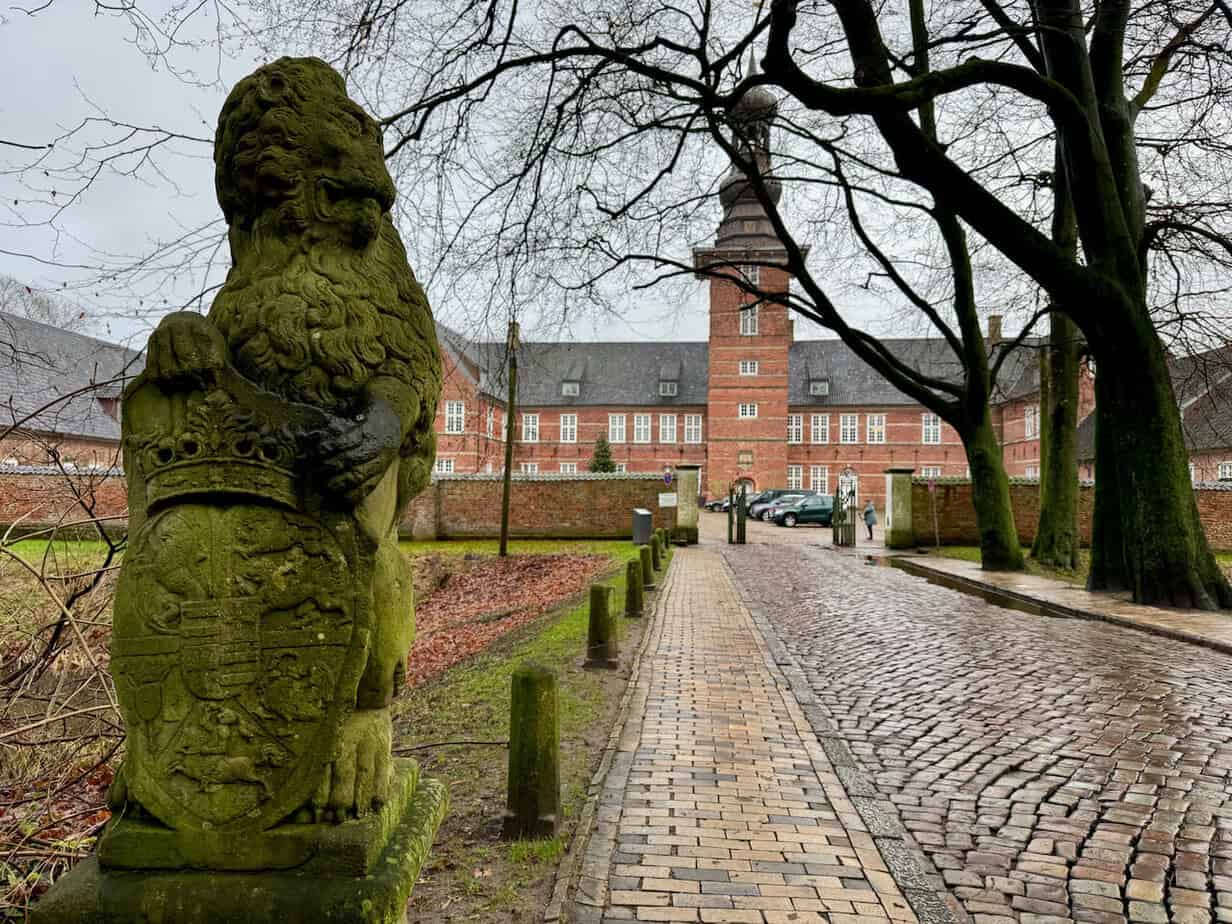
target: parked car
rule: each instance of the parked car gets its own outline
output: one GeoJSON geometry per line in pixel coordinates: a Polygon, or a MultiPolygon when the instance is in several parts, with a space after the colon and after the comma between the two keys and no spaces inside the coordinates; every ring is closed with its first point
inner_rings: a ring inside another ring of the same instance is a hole
{"type": "Polygon", "coordinates": [[[798,524],[815,523],[825,526],[832,526],[833,504],[833,497],[826,495],[814,495],[802,498],[794,503],[774,509],[773,520],[777,525],[793,527],[798,524]]]}
{"type": "Polygon", "coordinates": [[[726,512],[729,506],[729,498],[724,496],[710,500],[705,505],[705,509],[717,512],[726,512]]]}
{"type": "Polygon", "coordinates": [[[817,493],[811,490],[795,489],[768,489],[760,493],[757,498],[751,501],[749,507],[749,515],[755,518],[769,521],[765,515],[766,509],[769,505],[786,496],[792,497],[794,500],[817,493]]]}
{"type": "Polygon", "coordinates": [[[772,522],[774,516],[777,511],[794,505],[803,499],[804,495],[798,494],[787,494],[775,499],[761,509],[758,514],[758,518],[767,523],[772,522]]]}

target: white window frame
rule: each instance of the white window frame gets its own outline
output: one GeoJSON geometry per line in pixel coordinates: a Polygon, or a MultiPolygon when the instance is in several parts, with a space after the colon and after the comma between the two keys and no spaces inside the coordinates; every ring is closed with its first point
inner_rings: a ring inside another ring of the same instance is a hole
{"type": "Polygon", "coordinates": [[[465,402],[457,400],[446,400],[445,405],[445,433],[455,435],[464,433],[465,427],[465,402]]]}
{"type": "Polygon", "coordinates": [[[1025,465],[1025,477],[1028,479],[1038,479],[1039,473],[1038,465],[1025,465]]]}
{"type": "Polygon", "coordinates": [[[1039,433],[1039,405],[1029,405],[1025,408],[1024,415],[1024,438],[1029,439],[1037,437],[1039,433]]]}
{"type": "Polygon", "coordinates": [[[1191,484],[1197,484],[1197,472],[1196,467],[1194,462],[1188,463],[1189,475],[1191,484]]]}
{"type": "Polygon", "coordinates": [[[638,444],[650,443],[652,430],[652,414],[633,414],[633,437],[632,442],[638,444]]]}
{"type": "Polygon", "coordinates": [[[436,458],[433,471],[437,474],[453,474],[455,470],[455,460],[451,458],[436,458]]]}
{"type": "Polygon", "coordinates": [[[787,464],[787,488],[790,490],[803,490],[803,466],[800,464],[787,464]]]}
{"type": "Polygon", "coordinates": [[[560,443],[577,443],[578,417],[577,413],[562,413],[559,420],[560,438],[560,443]]]}
{"type": "Polygon", "coordinates": [[[1226,480],[1232,480],[1232,461],[1219,462],[1217,468],[1217,479],[1221,481],[1226,480]]]}
{"type": "Polygon", "coordinates": [[[522,413],[522,429],[520,442],[527,443],[539,443],[539,413],[522,413]]]}
{"type": "Polygon", "coordinates": [[[755,463],[755,458],[753,450],[739,450],[737,454],[737,467],[742,470],[751,469],[755,463]],[[744,460],[747,455],[747,462],[744,460]]]}
{"type": "Polygon", "coordinates": [[[623,462],[615,462],[615,473],[627,473],[627,463],[623,462]]]}
{"type": "Polygon", "coordinates": [[[810,442],[814,444],[828,444],[830,441],[830,429],[829,427],[830,415],[826,414],[812,414],[810,424],[810,442]]]}
{"type": "Polygon", "coordinates": [[[578,396],[580,393],[580,383],[576,381],[566,381],[562,383],[561,396],[578,396]]]}
{"type": "Polygon", "coordinates": [[[560,462],[560,473],[565,474],[577,474],[577,461],[571,462],[560,462]]]}
{"type": "Polygon", "coordinates": [[[759,360],[739,360],[739,374],[742,376],[757,376],[759,373],[759,360]]]}
{"type": "Polygon", "coordinates": [[[921,442],[925,445],[939,445],[941,442],[941,422],[939,416],[934,413],[929,412],[921,413],[921,442]]]}
{"type": "Polygon", "coordinates": [[[702,436],[703,426],[701,414],[686,414],[684,417],[684,443],[689,444],[699,444],[703,441],[702,436]]]}
{"type": "Polygon", "coordinates": [[[790,444],[799,444],[803,442],[803,414],[788,414],[787,441],[790,444]]]}
{"type": "Polygon", "coordinates": [[[814,464],[810,466],[810,489],[818,492],[822,494],[829,494],[828,466],[822,465],[814,464]]]}
{"type": "Polygon", "coordinates": [[[739,332],[741,336],[758,336],[759,328],[758,305],[754,305],[739,308],[739,332]]]}
{"type": "Polygon", "coordinates": [[[740,403],[738,406],[738,419],[756,419],[758,416],[758,404],[754,402],[752,403],[740,403]]]}
{"type": "Polygon", "coordinates": [[[485,424],[485,430],[487,438],[491,438],[494,436],[495,426],[495,409],[489,406],[486,411],[485,424]]]}
{"type": "Polygon", "coordinates": [[[755,286],[760,284],[760,270],[761,268],[759,264],[745,264],[740,267],[740,271],[746,283],[755,286]]]}
{"type": "Polygon", "coordinates": [[[829,394],[829,379],[814,379],[809,381],[809,394],[813,397],[827,397],[829,394]]]}
{"type": "Polygon", "coordinates": [[[674,397],[678,395],[678,382],[674,381],[660,381],[659,386],[659,395],[665,397],[674,397]]]}
{"type": "Polygon", "coordinates": [[[676,443],[677,437],[677,415],[673,414],[661,414],[659,417],[659,442],[672,444],[676,443]]]}
{"type": "Polygon", "coordinates": [[[920,477],[927,478],[938,478],[942,477],[942,466],[922,466],[920,472],[920,477]]]}
{"type": "Polygon", "coordinates": [[[626,414],[608,414],[608,439],[609,443],[626,443],[626,414]]]}
{"type": "Polygon", "coordinates": [[[884,444],[886,441],[886,414],[866,414],[866,443],[871,444],[884,444]]]}
{"type": "Polygon", "coordinates": [[[840,444],[856,444],[859,440],[859,414],[842,414],[840,417],[840,444]]]}
{"type": "Polygon", "coordinates": [[[539,466],[538,462],[528,461],[520,462],[520,473],[525,475],[528,474],[538,474],[539,470],[539,466]]]}

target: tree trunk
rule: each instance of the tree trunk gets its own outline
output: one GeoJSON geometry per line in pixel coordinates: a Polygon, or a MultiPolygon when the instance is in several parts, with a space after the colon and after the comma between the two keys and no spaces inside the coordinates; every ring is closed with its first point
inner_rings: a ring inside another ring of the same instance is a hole
{"type": "Polygon", "coordinates": [[[1208,546],[1188,472],[1188,455],[1165,355],[1143,303],[1136,312],[1121,312],[1122,323],[1106,325],[1092,341],[1098,363],[1097,394],[1100,414],[1097,435],[1097,530],[1092,557],[1104,570],[1097,576],[1093,568],[1091,586],[1111,589],[1115,560],[1109,508],[1099,509],[1100,483],[1115,482],[1125,579],[1136,603],[1208,609],[1232,606],[1232,589],[1208,546]]]}
{"type": "Polygon", "coordinates": [[[1077,464],[1077,420],[1079,397],[1079,333],[1072,321],[1062,314],[1053,313],[1049,341],[1041,359],[1041,425],[1040,511],[1038,526],[1031,554],[1040,563],[1071,570],[1077,567],[1078,547],[1077,509],[1079,492],[1077,464]]]}
{"type": "Polygon", "coordinates": [[[1011,506],[1008,480],[1003,463],[1000,445],[986,404],[977,410],[980,415],[978,421],[968,423],[962,434],[971,473],[972,491],[980,540],[982,569],[992,571],[1008,571],[1023,570],[1024,563],[1011,506]]]}
{"type": "Polygon", "coordinates": [[[1125,591],[1129,586],[1125,561],[1125,550],[1122,532],[1118,483],[1116,478],[1117,452],[1114,434],[1113,405],[1115,398],[1106,384],[1107,378],[1097,373],[1095,385],[1096,402],[1095,439],[1095,469],[1096,475],[1092,518],[1091,559],[1087,585],[1088,590],[1114,592],[1125,591]]]}

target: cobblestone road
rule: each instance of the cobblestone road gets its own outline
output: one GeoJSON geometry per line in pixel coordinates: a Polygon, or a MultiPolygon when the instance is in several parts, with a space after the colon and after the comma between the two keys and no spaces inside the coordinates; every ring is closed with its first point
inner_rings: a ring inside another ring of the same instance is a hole
{"type": "Polygon", "coordinates": [[[856,556],[805,546],[749,545],[723,549],[752,613],[774,629],[768,636],[783,666],[832,762],[857,796],[861,769],[897,807],[901,824],[931,863],[960,907],[977,922],[1132,921],[1232,921],[1232,808],[1228,801],[1232,750],[1232,656],[1091,621],[1053,620],[1002,609],[889,568],[867,566],[856,556]]]}

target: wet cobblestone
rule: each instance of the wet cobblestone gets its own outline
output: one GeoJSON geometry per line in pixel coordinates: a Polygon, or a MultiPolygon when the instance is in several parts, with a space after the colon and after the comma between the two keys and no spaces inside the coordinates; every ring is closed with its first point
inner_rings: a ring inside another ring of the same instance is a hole
{"type": "Polygon", "coordinates": [[[897,808],[897,820],[864,818],[873,832],[899,824],[974,922],[1232,922],[1232,808],[1228,803],[1232,750],[1232,656],[1100,623],[1053,619],[1006,610],[886,567],[870,567],[855,556],[807,546],[752,545],[723,549],[750,610],[774,631],[796,668],[797,696],[858,808],[861,775],[897,808]],[[855,764],[845,767],[844,748],[855,764]]]}

